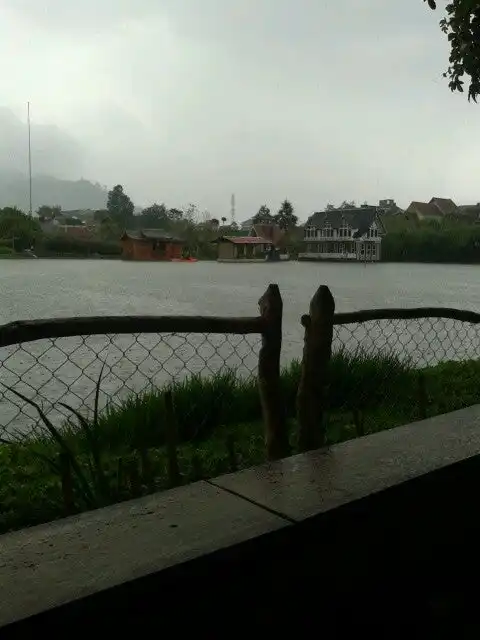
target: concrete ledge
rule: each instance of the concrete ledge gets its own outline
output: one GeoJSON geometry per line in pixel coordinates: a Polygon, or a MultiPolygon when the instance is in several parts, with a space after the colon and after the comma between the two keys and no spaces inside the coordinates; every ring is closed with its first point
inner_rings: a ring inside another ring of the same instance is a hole
{"type": "Polygon", "coordinates": [[[185,487],[112,506],[107,508],[9,534],[0,537],[0,626],[112,587],[165,569],[280,528],[289,523],[276,516],[205,482],[200,482],[185,487]]]}
{"type": "Polygon", "coordinates": [[[267,464],[213,479],[212,483],[278,513],[283,517],[298,521],[336,508],[466,459],[480,454],[480,404],[471,407],[379,433],[348,441],[329,448],[291,457],[272,464],[267,464]]]}
{"type": "Polygon", "coordinates": [[[352,619],[356,631],[385,621],[385,630],[402,623],[411,637],[418,637],[421,620],[431,631],[431,618],[446,629],[443,601],[453,602],[456,638],[460,629],[458,619],[467,620],[464,602],[468,599],[471,581],[462,573],[478,571],[480,523],[476,516],[477,488],[480,478],[480,405],[474,407],[260,467],[0,537],[0,637],[30,637],[43,631],[91,633],[104,625],[106,632],[147,629],[186,631],[196,624],[196,632],[211,635],[224,618],[230,636],[244,624],[250,631],[261,623],[271,630],[283,630],[289,625],[320,624],[327,633],[352,619]]]}

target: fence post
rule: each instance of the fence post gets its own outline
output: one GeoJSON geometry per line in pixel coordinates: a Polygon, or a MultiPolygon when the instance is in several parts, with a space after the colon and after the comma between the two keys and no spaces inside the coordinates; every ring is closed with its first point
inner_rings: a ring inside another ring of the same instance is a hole
{"type": "Polygon", "coordinates": [[[268,460],[274,460],[289,456],[290,449],[280,376],[280,360],[282,341],[282,327],[283,303],[278,285],[271,283],[259,301],[260,314],[263,320],[262,339],[262,344],[259,355],[258,376],[258,383],[263,416],[265,427],[265,436],[268,460]]]}
{"type": "Polygon", "coordinates": [[[332,349],[333,329],[333,322],[335,307],[334,299],[328,287],[321,285],[311,300],[309,314],[302,317],[302,323],[305,328],[304,346],[300,380],[297,395],[297,418],[299,426],[299,451],[305,451],[320,447],[325,444],[325,427],[323,423],[324,401],[324,395],[332,349]]]}

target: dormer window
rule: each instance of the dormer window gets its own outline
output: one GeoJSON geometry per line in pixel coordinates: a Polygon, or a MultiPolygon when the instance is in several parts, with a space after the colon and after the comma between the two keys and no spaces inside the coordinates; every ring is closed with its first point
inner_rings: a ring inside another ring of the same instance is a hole
{"type": "Polygon", "coordinates": [[[342,238],[347,238],[351,237],[351,227],[343,221],[342,225],[339,229],[339,237],[342,238]]]}
{"type": "Polygon", "coordinates": [[[378,230],[375,224],[371,226],[368,233],[368,237],[371,238],[377,238],[378,236],[378,230]]]}
{"type": "Polygon", "coordinates": [[[333,237],[333,233],[332,226],[330,222],[326,222],[323,230],[324,234],[324,237],[328,238],[332,238],[333,237]]]}

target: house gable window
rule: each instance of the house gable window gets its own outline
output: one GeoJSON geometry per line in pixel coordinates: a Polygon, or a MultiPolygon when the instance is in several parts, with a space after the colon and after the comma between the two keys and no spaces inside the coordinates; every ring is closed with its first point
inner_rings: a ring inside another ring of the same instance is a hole
{"type": "Polygon", "coordinates": [[[352,234],[352,230],[350,226],[344,221],[342,221],[342,224],[339,229],[339,237],[342,238],[350,238],[352,234]]]}
{"type": "Polygon", "coordinates": [[[378,235],[378,230],[377,226],[375,222],[373,222],[368,232],[368,238],[372,239],[373,238],[377,238],[379,234],[378,235]]]}
{"type": "Polygon", "coordinates": [[[333,231],[332,226],[330,222],[326,222],[323,230],[323,237],[328,238],[333,238],[333,231]]]}

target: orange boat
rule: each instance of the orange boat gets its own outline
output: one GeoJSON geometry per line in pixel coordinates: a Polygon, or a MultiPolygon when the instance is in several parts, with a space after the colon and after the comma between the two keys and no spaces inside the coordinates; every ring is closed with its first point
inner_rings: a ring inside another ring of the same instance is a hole
{"type": "Polygon", "coordinates": [[[191,258],[177,258],[171,259],[171,262],[180,262],[191,263],[198,262],[198,260],[199,259],[190,257],[191,258]]]}

